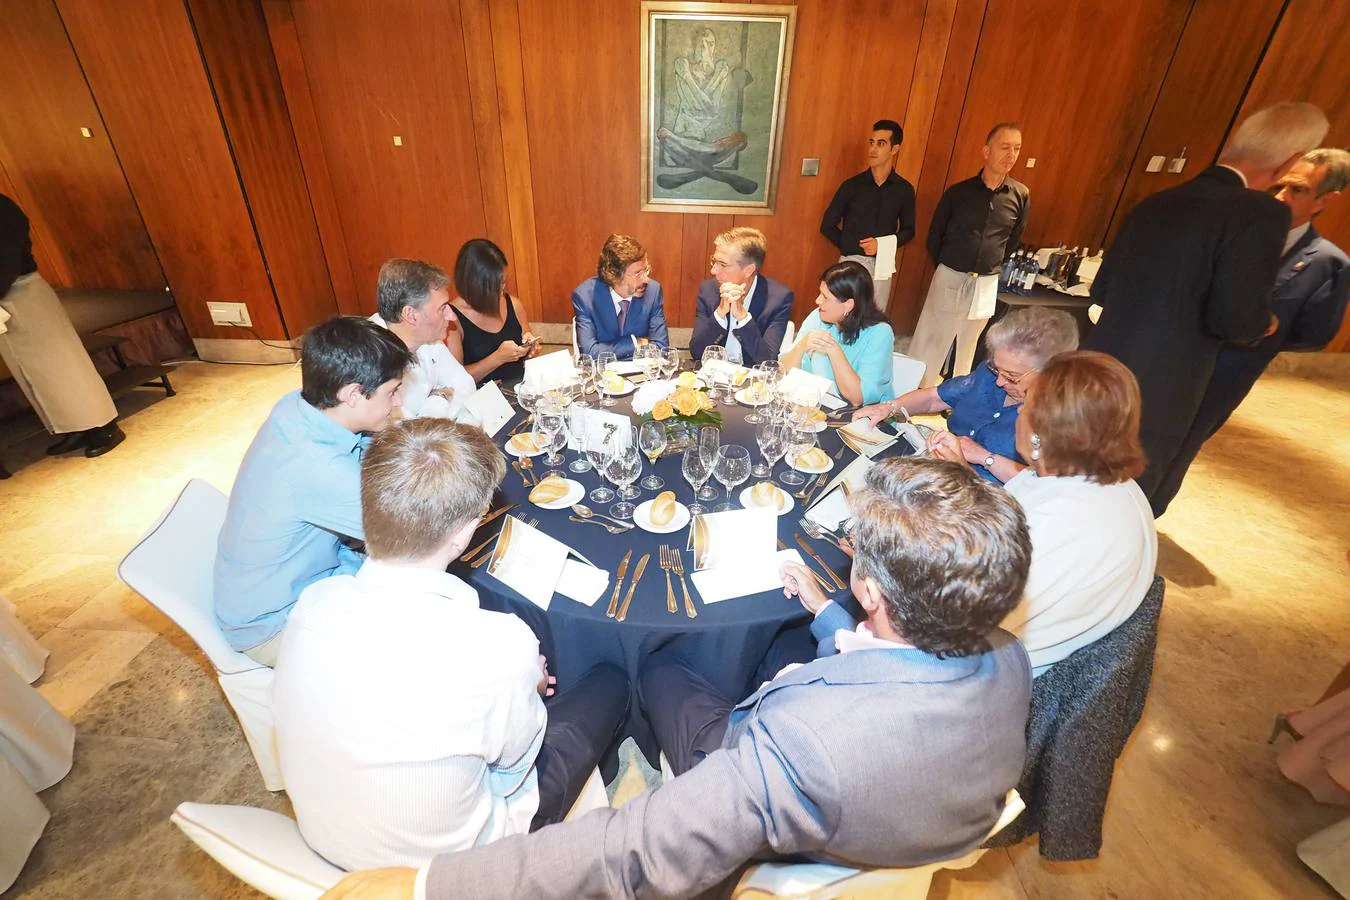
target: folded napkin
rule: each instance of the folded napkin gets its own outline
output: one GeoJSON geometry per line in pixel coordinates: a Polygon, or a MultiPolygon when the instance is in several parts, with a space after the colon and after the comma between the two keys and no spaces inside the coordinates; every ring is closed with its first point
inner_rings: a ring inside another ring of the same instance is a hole
{"type": "Polygon", "coordinates": [[[799,553],[792,548],[763,557],[744,559],[739,564],[721,566],[692,573],[690,577],[706,605],[782,588],[782,582],[779,572],[782,562],[791,562],[801,565],[806,565],[799,553]]]}

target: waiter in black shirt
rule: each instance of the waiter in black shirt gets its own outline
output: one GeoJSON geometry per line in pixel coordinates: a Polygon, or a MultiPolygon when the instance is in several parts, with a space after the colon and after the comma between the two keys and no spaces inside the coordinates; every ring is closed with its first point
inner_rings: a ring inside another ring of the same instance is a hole
{"type": "Polygon", "coordinates": [[[952,375],[957,376],[969,373],[980,334],[995,308],[998,274],[1007,255],[1018,247],[1029,209],[1029,189],[1009,175],[1020,154],[1022,136],[1019,124],[999,122],[988,134],[983,149],[984,167],[976,176],[949,186],[940,200],[928,233],[927,250],[937,265],[908,354],[927,364],[921,387],[935,386],[941,368],[955,345],[952,375]]]}
{"type": "Polygon", "coordinates": [[[874,297],[878,306],[885,311],[889,296],[896,249],[910,241],[915,233],[915,192],[913,186],[894,171],[903,137],[902,127],[892,119],[875,121],[867,140],[868,169],[844,181],[837,190],[823,217],[821,231],[841,252],[840,260],[859,261],[874,277],[874,297]],[[895,247],[879,246],[879,238],[895,236],[895,247]],[[879,249],[881,254],[881,274],[877,273],[879,249]]]}

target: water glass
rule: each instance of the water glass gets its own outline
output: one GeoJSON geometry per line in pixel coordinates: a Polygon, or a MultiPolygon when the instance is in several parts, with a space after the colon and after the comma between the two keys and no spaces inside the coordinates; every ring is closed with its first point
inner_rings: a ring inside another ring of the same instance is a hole
{"type": "Polygon", "coordinates": [[[516,387],[516,400],[521,409],[527,413],[527,417],[532,419],[540,394],[539,390],[534,386],[523,381],[516,387]]]}
{"type": "Polygon", "coordinates": [[[750,404],[750,411],[745,417],[744,421],[748,424],[756,425],[764,420],[759,411],[761,402],[764,396],[763,392],[767,390],[765,383],[765,373],[757,368],[750,370],[743,384],[743,396],[750,404]]]}
{"type": "MultiPolygon", "coordinates": [[[[715,466],[720,446],[721,429],[715,426],[703,426],[698,433],[698,447],[710,474],[715,466]]],[[[716,489],[708,486],[702,486],[696,498],[709,501],[717,499],[718,495],[716,489]]]]}
{"type": "Polygon", "coordinates": [[[665,486],[664,480],[655,474],[655,466],[658,459],[667,446],[668,440],[665,423],[654,421],[644,421],[638,430],[638,444],[640,449],[648,458],[653,469],[639,484],[644,490],[659,491],[665,486]]]}
{"type": "Polygon", "coordinates": [[[597,393],[600,397],[600,405],[604,407],[613,407],[618,401],[606,390],[606,379],[609,368],[617,362],[617,358],[614,352],[606,351],[597,355],[595,363],[595,377],[597,393]]]}
{"type": "Polygon", "coordinates": [[[663,353],[662,377],[666,379],[674,378],[681,368],[681,358],[680,351],[675,348],[667,348],[663,353]]]}
{"type": "Polygon", "coordinates": [[[536,441],[536,445],[547,450],[545,461],[551,475],[556,473],[563,459],[558,452],[566,443],[566,418],[564,413],[540,409],[536,414],[532,429],[536,441]]]}
{"type": "Polygon", "coordinates": [[[691,516],[703,515],[709,509],[698,502],[704,485],[712,475],[713,469],[701,452],[697,443],[691,441],[686,447],[682,457],[682,475],[694,490],[695,502],[688,507],[691,516]]]}
{"type": "Polygon", "coordinates": [[[592,468],[600,478],[600,485],[589,493],[589,497],[595,504],[606,504],[615,500],[615,493],[605,485],[605,472],[608,458],[613,448],[610,432],[592,431],[587,434],[583,442],[586,457],[592,468]]]}
{"type": "MultiPolygon", "coordinates": [[[[789,428],[786,449],[786,456],[790,465],[795,463],[800,456],[815,446],[816,436],[811,426],[803,428],[794,426],[789,428]]],[[[780,476],[780,480],[786,485],[800,486],[808,480],[804,475],[792,468],[790,468],[780,476]]]]}
{"type": "Polygon", "coordinates": [[[617,492],[620,502],[611,507],[610,514],[619,519],[631,519],[636,509],[630,500],[639,497],[642,493],[632,485],[641,476],[642,460],[636,441],[630,441],[628,445],[618,450],[610,457],[606,468],[608,477],[620,488],[617,492]]]}
{"type": "Polygon", "coordinates": [[[731,501],[733,489],[748,480],[751,468],[749,450],[742,445],[722,445],[719,450],[718,458],[714,468],[714,476],[727,489],[727,500],[715,508],[717,512],[728,511],[739,508],[731,501]]]}
{"type": "Polygon", "coordinates": [[[770,478],[774,467],[779,459],[781,459],[787,448],[788,427],[770,417],[756,426],[756,440],[765,462],[753,466],[752,473],[757,478],[770,478]]]}

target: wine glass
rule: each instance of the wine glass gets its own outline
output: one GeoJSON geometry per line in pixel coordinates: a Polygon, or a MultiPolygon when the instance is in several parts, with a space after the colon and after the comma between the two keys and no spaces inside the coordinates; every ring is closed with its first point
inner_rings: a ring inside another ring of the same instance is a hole
{"type": "Polygon", "coordinates": [[[644,490],[659,491],[665,486],[665,481],[655,473],[655,463],[667,446],[668,440],[665,423],[654,421],[643,421],[638,431],[638,444],[643,453],[648,457],[653,470],[639,483],[644,490]]]}
{"type": "Polygon", "coordinates": [[[536,405],[541,392],[531,384],[523,381],[516,387],[516,400],[522,410],[526,412],[528,420],[532,420],[536,405]]]}
{"type": "Polygon", "coordinates": [[[609,459],[606,466],[606,474],[619,488],[617,495],[621,501],[610,508],[611,515],[620,519],[632,518],[635,508],[630,500],[640,496],[641,492],[632,485],[640,476],[642,469],[642,461],[640,452],[636,442],[631,440],[628,444],[615,452],[609,459]]]}
{"type": "Polygon", "coordinates": [[[633,359],[646,376],[647,380],[651,380],[654,375],[658,373],[662,362],[662,348],[657,345],[649,343],[640,345],[636,348],[633,359]]]}
{"type": "Polygon", "coordinates": [[[613,447],[610,431],[592,430],[585,435],[584,443],[585,454],[593,469],[600,478],[600,485],[589,493],[589,499],[598,504],[607,504],[615,499],[615,494],[605,483],[606,464],[613,447]]]}
{"type": "Polygon", "coordinates": [[[686,447],[683,454],[681,468],[683,476],[694,490],[695,502],[688,507],[691,516],[701,515],[708,512],[708,508],[697,502],[707,480],[712,476],[713,468],[703,455],[700,448],[696,442],[691,441],[686,447]]]}
{"type": "Polygon", "coordinates": [[[742,397],[750,403],[750,411],[745,417],[744,421],[748,424],[757,425],[763,420],[759,410],[761,403],[764,398],[765,384],[765,373],[761,370],[757,368],[750,370],[744,382],[742,397]]]}
{"type": "Polygon", "coordinates": [[[720,512],[729,511],[737,508],[731,501],[733,489],[749,479],[751,467],[749,450],[743,446],[733,444],[720,447],[714,470],[715,477],[727,489],[727,501],[716,507],[715,511],[720,512]]]}
{"type": "Polygon", "coordinates": [[[672,347],[666,349],[663,354],[662,369],[662,377],[666,379],[674,378],[681,368],[681,357],[678,349],[672,347]]]}
{"type": "MultiPolygon", "coordinates": [[[[816,437],[814,430],[810,426],[804,427],[789,426],[786,447],[786,456],[790,465],[794,465],[802,454],[806,453],[815,445],[816,437]]],[[[805,483],[808,479],[794,468],[790,468],[779,477],[784,484],[799,486],[805,483]]]]}
{"type": "Polygon", "coordinates": [[[752,475],[761,478],[770,478],[774,467],[786,450],[788,428],[780,422],[769,418],[759,424],[756,428],[756,440],[765,462],[753,466],[752,475]]]}
{"type": "MultiPolygon", "coordinates": [[[[703,426],[698,433],[698,444],[699,450],[710,473],[715,465],[720,445],[721,429],[715,426],[703,426]]],[[[704,486],[699,490],[698,499],[710,501],[717,499],[718,494],[715,488],[708,486],[704,486]]]]}
{"type": "Polygon", "coordinates": [[[561,411],[546,410],[541,408],[536,413],[532,429],[535,439],[536,446],[548,450],[544,460],[551,474],[557,474],[563,457],[557,452],[566,442],[565,417],[561,411]]]}
{"type": "Polygon", "coordinates": [[[609,374],[609,370],[617,361],[616,354],[612,350],[599,353],[595,361],[595,373],[596,389],[600,398],[600,405],[604,407],[611,407],[617,404],[616,398],[607,391],[606,380],[609,374]]]}
{"type": "Polygon", "coordinates": [[[721,362],[726,360],[727,356],[725,347],[720,345],[710,345],[705,348],[700,361],[705,365],[710,362],[721,362]]]}

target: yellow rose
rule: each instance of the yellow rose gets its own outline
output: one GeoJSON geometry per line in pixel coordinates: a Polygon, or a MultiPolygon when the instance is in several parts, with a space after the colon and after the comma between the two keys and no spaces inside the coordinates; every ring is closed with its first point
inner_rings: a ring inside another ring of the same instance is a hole
{"type": "Polygon", "coordinates": [[[669,400],[657,400],[651,411],[652,418],[656,421],[663,421],[671,417],[674,413],[673,407],[669,400]]]}
{"type": "Polygon", "coordinates": [[[697,395],[691,391],[684,393],[677,393],[674,398],[674,406],[682,416],[692,416],[696,414],[700,411],[700,403],[697,395]]]}

